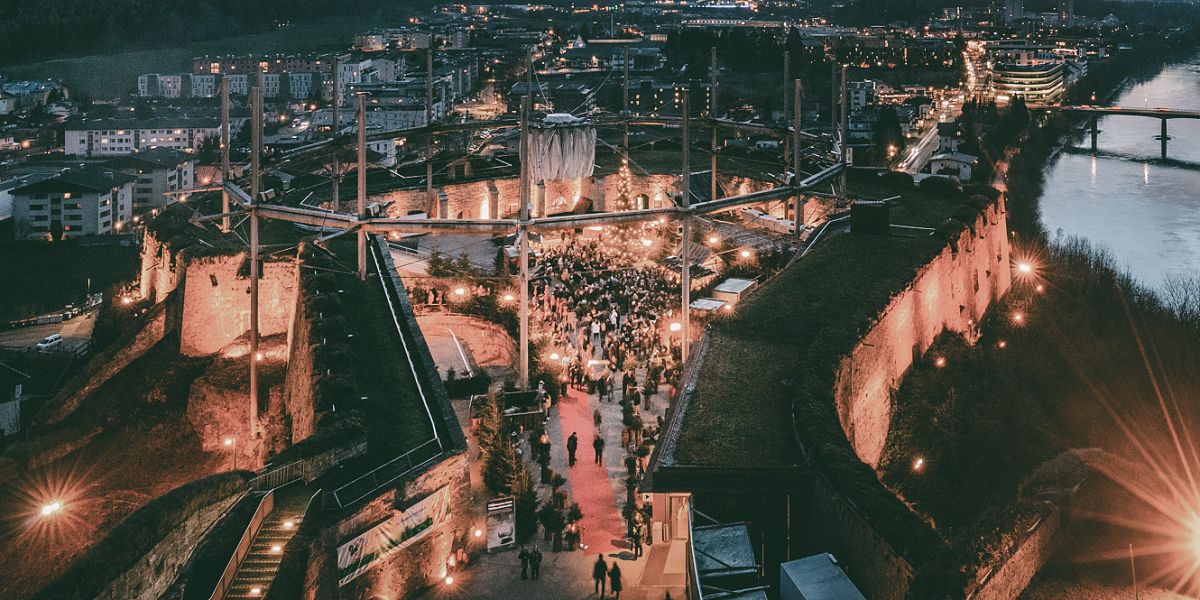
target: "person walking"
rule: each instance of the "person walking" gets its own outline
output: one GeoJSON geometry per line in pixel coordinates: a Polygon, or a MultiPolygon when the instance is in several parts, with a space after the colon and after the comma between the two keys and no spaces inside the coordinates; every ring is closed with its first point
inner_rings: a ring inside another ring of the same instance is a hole
{"type": "Polygon", "coordinates": [[[520,579],[524,580],[528,579],[528,571],[530,560],[530,552],[523,546],[522,546],[518,555],[521,565],[520,579]]]}
{"type": "Polygon", "coordinates": [[[604,598],[605,594],[606,577],[608,572],[608,568],[601,553],[594,564],[593,569],[594,591],[598,594],[599,598],[604,598]]]}
{"type": "Polygon", "coordinates": [[[642,525],[638,523],[633,526],[633,531],[631,537],[631,541],[634,558],[639,558],[643,555],[642,540],[642,525]]]}
{"type": "Polygon", "coordinates": [[[614,600],[619,600],[620,593],[622,588],[621,570],[615,560],[609,572],[609,585],[611,592],[612,590],[614,600]]]}
{"type": "Polygon", "coordinates": [[[576,464],[576,455],[578,444],[577,434],[574,431],[569,437],[566,444],[569,456],[569,466],[572,467],[576,464]]]}
{"type": "Polygon", "coordinates": [[[594,438],[593,445],[595,453],[595,465],[602,465],[602,459],[605,442],[602,432],[597,431],[594,438]]]}
{"type": "Polygon", "coordinates": [[[543,557],[539,547],[535,545],[531,554],[530,553],[529,561],[531,572],[531,578],[534,580],[540,580],[540,567],[543,557]]]}

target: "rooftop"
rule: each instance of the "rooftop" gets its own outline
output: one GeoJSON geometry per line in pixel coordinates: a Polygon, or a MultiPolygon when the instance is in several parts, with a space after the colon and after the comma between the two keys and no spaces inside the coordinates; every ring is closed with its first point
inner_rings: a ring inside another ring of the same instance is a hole
{"type": "Polygon", "coordinates": [[[783,582],[781,584],[784,590],[791,588],[798,591],[800,600],[865,600],[864,596],[850,580],[829,552],[803,558],[781,564],[783,582]]]}
{"type": "Polygon", "coordinates": [[[115,170],[91,166],[80,166],[63,171],[58,174],[12,189],[13,195],[20,195],[50,193],[107,193],[115,187],[134,181],[135,178],[115,170]]]}
{"type": "Polygon", "coordinates": [[[173,168],[180,164],[191,161],[196,161],[195,155],[163,147],[153,147],[141,151],[107,161],[104,164],[115,169],[132,168],[173,168]]]}

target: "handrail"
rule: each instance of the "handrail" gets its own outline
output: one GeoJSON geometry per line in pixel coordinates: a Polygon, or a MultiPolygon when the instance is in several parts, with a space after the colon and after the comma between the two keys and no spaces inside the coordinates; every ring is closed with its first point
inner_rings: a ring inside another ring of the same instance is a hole
{"type": "Polygon", "coordinates": [[[263,472],[250,480],[248,486],[252,489],[258,491],[269,491],[305,478],[304,460],[297,460],[263,472]]]}
{"type": "Polygon", "coordinates": [[[213,592],[210,596],[210,600],[219,600],[224,597],[235,578],[243,560],[248,554],[254,539],[264,523],[266,518],[274,510],[274,491],[272,490],[266,493],[260,501],[238,544],[213,592]]]}
{"type": "Polygon", "coordinates": [[[371,253],[392,319],[398,336],[401,342],[408,365],[431,427],[431,432],[440,449],[444,448],[430,409],[430,401],[425,392],[413,358],[413,350],[409,346],[395,305],[400,303],[400,298],[393,304],[392,294],[400,295],[395,286],[400,276],[389,266],[390,272],[386,280],[381,259],[382,252],[377,244],[373,243],[371,253]]]}
{"type": "Polygon", "coordinates": [[[424,465],[439,455],[441,451],[440,440],[433,438],[382,464],[368,472],[340,486],[331,493],[336,503],[338,508],[343,508],[364,498],[424,465]],[[342,494],[348,490],[359,485],[370,477],[373,486],[349,500],[342,500],[342,494]],[[412,458],[415,453],[436,442],[439,444],[436,452],[421,462],[413,464],[412,458]],[[378,474],[384,470],[392,467],[402,460],[407,460],[407,466],[404,470],[381,481],[378,474]]]}

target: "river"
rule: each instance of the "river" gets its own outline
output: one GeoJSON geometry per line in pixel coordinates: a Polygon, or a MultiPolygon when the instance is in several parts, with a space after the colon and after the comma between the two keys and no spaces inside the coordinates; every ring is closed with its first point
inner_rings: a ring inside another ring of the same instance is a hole
{"type": "MultiPolygon", "coordinates": [[[[1052,238],[1060,231],[1065,235],[1083,237],[1113,253],[1118,265],[1151,289],[1159,289],[1168,278],[1200,276],[1200,120],[1176,119],[1168,121],[1169,134],[1168,161],[1159,161],[1159,119],[1131,116],[1103,117],[1099,124],[1098,156],[1076,150],[1059,154],[1047,168],[1044,189],[1040,204],[1043,223],[1052,238]]],[[[1162,107],[1190,110],[1200,109],[1200,54],[1188,61],[1166,67],[1153,80],[1124,89],[1114,105],[1130,107],[1162,107]]],[[[1090,139],[1086,136],[1078,144],[1090,148],[1090,139]]]]}

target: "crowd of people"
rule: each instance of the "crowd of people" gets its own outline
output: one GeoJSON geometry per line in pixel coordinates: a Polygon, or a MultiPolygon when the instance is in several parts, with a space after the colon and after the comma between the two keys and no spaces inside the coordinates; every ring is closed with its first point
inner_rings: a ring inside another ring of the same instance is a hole
{"type": "Polygon", "coordinates": [[[678,320],[679,278],[632,248],[620,231],[584,240],[577,236],[567,237],[559,244],[545,248],[540,259],[543,275],[533,286],[534,316],[548,344],[551,359],[557,359],[571,385],[599,395],[602,400],[612,401],[619,388],[622,398],[637,402],[642,400],[642,383],[649,378],[672,381],[679,368],[682,341],[669,325],[678,320]]]}

